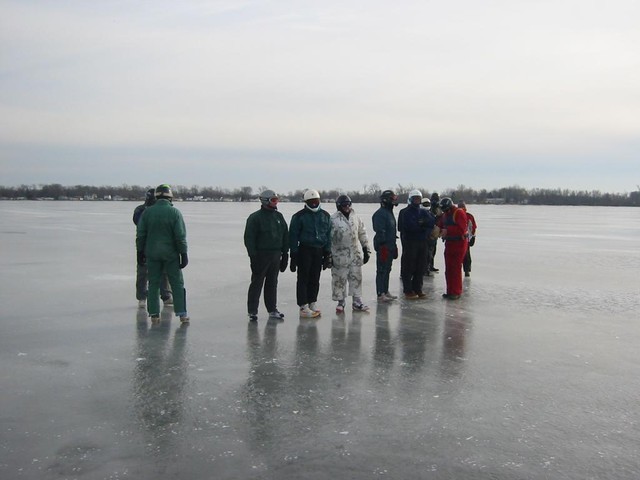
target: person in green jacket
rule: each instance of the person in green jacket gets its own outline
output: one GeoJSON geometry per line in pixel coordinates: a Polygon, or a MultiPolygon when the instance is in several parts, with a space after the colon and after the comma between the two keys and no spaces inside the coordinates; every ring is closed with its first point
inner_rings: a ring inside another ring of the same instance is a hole
{"type": "MultiPolygon", "coordinates": [[[[146,264],[142,264],[137,263],[136,268],[136,297],[138,301],[138,307],[142,309],[146,308],[148,288],[147,269],[146,264]]],[[[156,202],[155,195],[155,188],[150,188],[145,195],[145,203],[137,206],[134,211],[133,216],[133,223],[137,226],[141,217],[145,210],[156,202]]],[[[172,305],[173,302],[171,290],[167,276],[163,275],[160,287],[160,294],[165,306],[172,305]]]]}
{"type": "Polygon", "coordinates": [[[301,318],[317,318],[321,313],[316,304],[319,291],[319,286],[321,271],[332,267],[332,256],[331,252],[332,240],[332,226],[330,214],[321,208],[319,191],[313,190],[307,190],[304,194],[305,207],[295,213],[291,219],[289,235],[290,243],[290,268],[293,273],[297,270],[296,296],[301,318]]]}
{"type": "Polygon", "coordinates": [[[279,196],[272,190],[265,190],[260,194],[261,208],[247,218],[244,234],[244,243],[250,259],[251,275],[251,280],[248,292],[247,304],[249,320],[255,322],[258,318],[258,309],[261,292],[264,286],[264,302],[269,314],[269,318],[281,320],[285,317],[277,308],[277,288],[279,271],[284,273],[288,264],[288,227],[283,215],[277,211],[279,196]]]}
{"type": "Polygon", "coordinates": [[[174,303],[174,311],[182,323],[189,323],[186,305],[186,294],[182,272],[188,263],[186,229],[181,212],[172,205],[173,194],[170,185],[162,184],[155,189],[156,204],[146,209],[137,226],[136,244],[138,264],[147,264],[149,284],[147,302],[147,310],[153,322],[158,322],[160,312],[159,297],[160,283],[165,270],[173,291],[174,303]]]}

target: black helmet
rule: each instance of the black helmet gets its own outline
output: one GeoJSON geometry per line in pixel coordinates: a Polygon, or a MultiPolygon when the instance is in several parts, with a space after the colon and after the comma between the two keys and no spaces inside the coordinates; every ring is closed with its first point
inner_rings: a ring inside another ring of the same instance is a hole
{"type": "Polygon", "coordinates": [[[339,196],[338,196],[336,200],[336,206],[338,210],[342,208],[343,207],[350,207],[352,204],[351,198],[348,195],[344,194],[339,196]]]}
{"type": "Polygon", "coordinates": [[[442,211],[445,212],[452,208],[453,206],[453,202],[450,197],[445,197],[440,200],[439,205],[442,211]]]}
{"type": "Polygon", "coordinates": [[[386,190],[381,193],[380,197],[380,201],[382,205],[387,206],[397,206],[398,204],[398,198],[396,194],[391,190],[386,190]]]}
{"type": "Polygon", "coordinates": [[[155,202],[155,189],[151,188],[146,192],[145,197],[145,205],[150,206],[154,204],[155,202]]]}
{"type": "Polygon", "coordinates": [[[265,206],[269,206],[271,202],[272,199],[279,199],[278,195],[275,191],[268,189],[260,193],[259,197],[261,204],[265,206]]]}
{"type": "Polygon", "coordinates": [[[162,184],[155,188],[155,196],[158,200],[158,198],[172,199],[173,197],[172,191],[170,185],[166,184],[162,184]]]}

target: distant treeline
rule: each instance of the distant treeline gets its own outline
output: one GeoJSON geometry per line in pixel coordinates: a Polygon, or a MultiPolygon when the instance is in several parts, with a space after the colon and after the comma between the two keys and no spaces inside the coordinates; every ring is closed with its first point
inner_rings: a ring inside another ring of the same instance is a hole
{"type": "MultiPolygon", "coordinates": [[[[577,191],[565,189],[529,189],[513,186],[490,190],[477,190],[462,185],[439,192],[440,197],[449,196],[456,202],[462,200],[472,204],[495,203],[545,205],[623,206],[640,206],[640,191],[625,193],[606,193],[598,191],[577,191]]],[[[94,186],[86,185],[64,186],[57,183],[47,185],[23,185],[16,187],[8,187],[0,186],[0,199],[9,200],[143,200],[146,192],[150,187],[136,185],[108,186],[94,186]]],[[[234,189],[215,187],[183,186],[177,185],[173,187],[174,196],[185,201],[248,201],[255,200],[260,192],[268,188],[264,186],[256,188],[245,186],[234,189]]],[[[341,194],[347,193],[354,203],[377,203],[382,190],[390,188],[398,194],[401,202],[406,201],[408,192],[414,189],[420,190],[424,196],[431,196],[432,190],[411,185],[399,185],[381,188],[378,184],[365,185],[361,191],[344,191],[339,189],[319,190],[322,200],[332,200],[341,194]]],[[[305,190],[297,190],[288,193],[279,192],[282,201],[301,201],[305,190]]]]}

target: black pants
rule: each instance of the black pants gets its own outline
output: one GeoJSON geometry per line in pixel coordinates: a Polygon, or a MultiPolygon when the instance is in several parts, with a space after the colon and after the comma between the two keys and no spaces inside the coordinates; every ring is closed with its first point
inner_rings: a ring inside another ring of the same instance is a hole
{"type": "Polygon", "coordinates": [[[428,248],[427,271],[428,273],[433,267],[434,269],[434,260],[436,252],[438,241],[438,239],[431,239],[427,240],[428,244],[428,248]]]}
{"type": "Polygon", "coordinates": [[[260,297],[264,285],[264,302],[268,312],[276,311],[277,305],[277,287],[281,252],[259,252],[251,258],[251,281],[248,292],[247,309],[249,314],[257,314],[260,297]]]}
{"type": "Polygon", "coordinates": [[[466,254],[463,261],[463,269],[465,273],[470,273],[471,271],[471,267],[472,261],[470,252],[471,248],[469,247],[467,250],[466,254]]]}
{"type": "Polygon", "coordinates": [[[300,306],[311,303],[316,302],[318,297],[320,278],[322,267],[323,252],[321,248],[300,245],[297,255],[297,281],[296,288],[297,304],[300,306]]]}
{"type": "Polygon", "coordinates": [[[423,286],[423,278],[425,270],[428,247],[427,240],[405,240],[403,243],[403,250],[401,260],[401,275],[404,293],[421,293],[423,286]]]}

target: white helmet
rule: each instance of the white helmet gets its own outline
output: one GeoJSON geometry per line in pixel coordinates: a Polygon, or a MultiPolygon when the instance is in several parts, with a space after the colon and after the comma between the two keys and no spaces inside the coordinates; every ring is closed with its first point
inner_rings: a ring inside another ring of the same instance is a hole
{"type": "Polygon", "coordinates": [[[304,194],[305,208],[306,208],[313,212],[317,212],[320,208],[320,196],[317,190],[307,190],[304,194]]]}
{"type": "Polygon", "coordinates": [[[320,195],[319,195],[318,191],[309,189],[305,192],[303,197],[305,202],[309,200],[316,199],[320,199],[320,195]]]}
{"type": "Polygon", "coordinates": [[[411,191],[410,191],[408,196],[409,198],[410,199],[414,197],[418,197],[422,198],[422,194],[419,190],[415,189],[411,191]]]}

